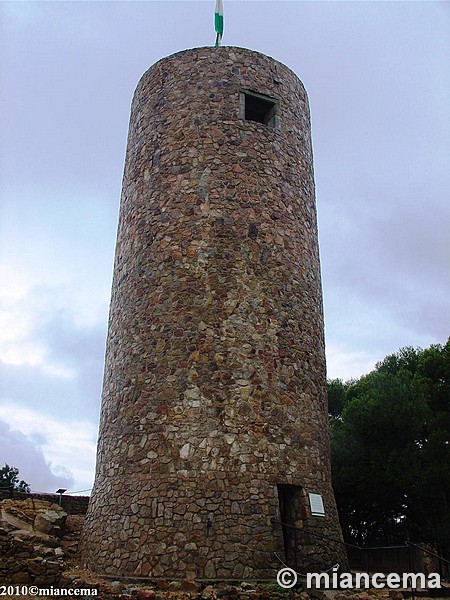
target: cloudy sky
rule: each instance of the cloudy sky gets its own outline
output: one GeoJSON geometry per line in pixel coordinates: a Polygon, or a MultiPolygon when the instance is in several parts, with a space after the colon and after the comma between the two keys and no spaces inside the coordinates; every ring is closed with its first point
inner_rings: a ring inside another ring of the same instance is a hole
{"type": "MultiPolygon", "coordinates": [[[[0,2],[0,141],[1,163],[0,261],[0,462],[16,465],[33,490],[54,491],[59,485],[78,492],[92,487],[107,317],[120,190],[131,98],[139,77],[153,62],[180,49],[213,44],[214,0],[196,1],[131,2],[0,2]]],[[[311,103],[329,377],[348,379],[370,371],[378,360],[406,345],[426,347],[446,340],[449,334],[450,298],[449,238],[450,78],[450,2],[325,2],[224,0],[225,21],[224,44],[248,47],[275,57],[296,72],[307,88],[311,103]]]]}

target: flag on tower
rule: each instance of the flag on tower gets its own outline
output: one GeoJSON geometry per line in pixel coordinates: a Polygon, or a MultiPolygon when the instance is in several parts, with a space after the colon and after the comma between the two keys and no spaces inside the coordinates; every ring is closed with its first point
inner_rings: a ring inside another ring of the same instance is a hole
{"type": "Polygon", "coordinates": [[[219,46],[223,35],[223,5],[222,0],[216,0],[215,7],[215,25],[216,37],[215,46],[219,46]]]}

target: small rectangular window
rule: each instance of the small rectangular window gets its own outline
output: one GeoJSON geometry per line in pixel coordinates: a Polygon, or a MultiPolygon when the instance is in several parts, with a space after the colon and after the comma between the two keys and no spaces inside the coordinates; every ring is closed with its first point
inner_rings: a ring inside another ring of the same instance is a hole
{"type": "Polygon", "coordinates": [[[311,513],[314,516],[325,516],[325,512],[323,502],[322,496],[317,493],[308,493],[310,505],[311,513]]]}
{"type": "Polygon", "coordinates": [[[248,91],[242,91],[243,107],[243,118],[248,121],[252,121],[264,124],[271,128],[275,128],[276,126],[277,108],[278,104],[276,100],[267,96],[248,91]]]}

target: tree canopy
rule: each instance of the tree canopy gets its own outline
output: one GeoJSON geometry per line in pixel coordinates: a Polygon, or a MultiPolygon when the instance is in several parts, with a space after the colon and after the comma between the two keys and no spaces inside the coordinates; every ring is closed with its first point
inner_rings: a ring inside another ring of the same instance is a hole
{"type": "Polygon", "coordinates": [[[0,490],[9,491],[16,491],[28,493],[30,492],[30,485],[23,480],[19,480],[18,476],[20,471],[15,467],[11,467],[6,463],[5,466],[0,469],[0,490]]]}
{"type": "Polygon", "coordinates": [[[438,542],[441,552],[450,555],[450,340],[444,345],[433,345],[427,349],[405,347],[377,364],[375,370],[357,380],[345,382],[338,380],[329,381],[328,386],[333,475],[333,483],[344,535],[347,541],[362,544],[395,543],[407,540],[415,542],[438,542]]]}

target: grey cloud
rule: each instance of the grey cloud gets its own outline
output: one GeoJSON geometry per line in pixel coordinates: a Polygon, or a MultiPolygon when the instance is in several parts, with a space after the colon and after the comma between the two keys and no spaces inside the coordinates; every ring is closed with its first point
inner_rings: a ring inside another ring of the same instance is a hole
{"type": "Polygon", "coordinates": [[[49,348],[49,359],[61,362],[64,366],[71,367],[76,371],[76,377],[74,383],[77,389],[77,394],[84,412],[92,415],[98,413],[98,406],[101,393],[101,383],[103,370],[105,338],[106,333],[104,326],[84,327],[76,326],[70,314],[63,311],[59,311],[39,323],[37,329],[49,348]]]}
{"type": "MultiPolygon", "coordinates": [[[[76,326],[70,312],[57,309],[53,311],[47,305],[46,309],[33,314],[33,328],[29,333],[27,341],[40,343],[46,350],[46,364],[73,370],[74,376],[69,378],[55,376],[52,372],[43,370],[41,365],[13,365],[0,363],[0,395],[3,400],[22,406],[29,406],[61,417],[86,418],[94,422],[98,419],[104,356],[105,326],[101,324],[89,327],[76,326]]],[[[33,294],[26,301],[32,302],[33,294]]]]}
{"type": "Polygon", "coordinates": [[[38,491],[55,490],[60,487],[68,489],[73,488],[73,479],[70,475],[66,476],[57,475],[53,474],[49,465],[46,461],[42,452],[29,438],[19,431],[11,429],[7,423],[0,421],[0,467],[6,463],[19,469],[19,479],[25,480],[30,486],[33,491],[38,491]]]}

